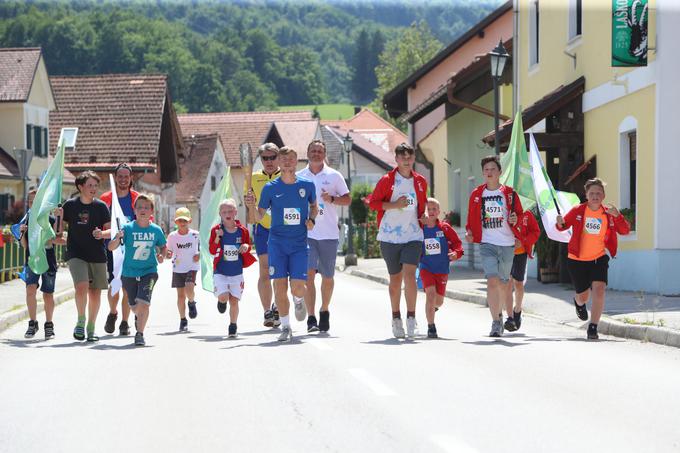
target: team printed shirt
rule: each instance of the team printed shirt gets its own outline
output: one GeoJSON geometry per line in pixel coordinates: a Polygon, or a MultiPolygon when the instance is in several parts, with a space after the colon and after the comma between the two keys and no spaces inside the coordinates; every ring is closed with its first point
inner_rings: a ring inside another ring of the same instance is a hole
{"type": "MultiPolygon", "coordinates": [[[[266,184],[280,177],[280,171],[278,170],[271,175],[267,175],[264,171],[260,170],[252,174],[251,183],[252,188],[255,195],[257,199],[261,199],[261,194],[263,189],[266,184]]],[[[270,213],[268,210],[259,223],[261,225],[265,228],[269,229],[271,226],[271,218],[270,213]]]]}
{"type": "Polygon", "coordinates": [[[183,235],[178,231],[174,231],[168,236],[167,243],[168,249],[172,252],[173,272],[178,273],[186,273],[190,271],[198,271],[200,267],[200,262],[194,262],[194,256],[200,253],[200,244],[199,233],[193,229],[189,229],[188,233],[183,235]]]}
{"type": "Polygon", "coordinates": [[[156,255],[157,254],[156,247],[162,247],[166,245],[166,239],[162,229],[154,223],[150,223],[148,227],[144,228],[138,225],[137,221],[133,221],[122,226],[125,255],[122,270],[122,276],[134,278],[157,272],[157,267],[158,263],[156,255]]]}
{"type": "Polygon", "coordinates": [[[98,240],[93,237],[93,231],[97,228],[104,230],[104,225],[110,222],[110,213],[105,203],[96,198],[89,204],[82,203],[79,196],[66,201],[63,206],[63,220],[68,223],[67,252],[67,260],[77,258],[90,263],[106,263],[107,259],[105,245],[103,240],[98,240]]]}
{"type": "Polygon", "coordinates": [[[339,239],[338,215],[336,206],[330,203],[326,204],[321,197],[321,193],[325,192],[334,197],[340,197],[350,193],[343,176],[336,170],[331,168],[324,164],[323,168],[319,173],[315,174],[307,167],[297,173],[298,177],[312,181],[316,189],[316,197],[318,201],[319,211],[314,228],[308,232],[308,237],[317,240],[339,239]]]}
{"type": "Polygon", "coordinates": [[[484,189],[482,197],[482,243],[485,243],[500,246],[515,246],[515,238],[507,219],[509,214],[503,193],[500,189],[494,190],[484,189]]]}
{"type": "Polygon", "coordinates": [[[580,252],[579,258],[569,252],[568,258],[581,261],[592,261],[596,260],[605,254],[605,237],[608,226],[608,222],[607,217],[602,208],[596,211],[592,210],[586,206],[584,215],[585,220],[581,237],[580,252]]]}
{"type": "Polygon", "coordinates": [[[229,232],[222,226],[223,235],[221,239],[221,258],[216,267],[215,273],[227,276],[232,276],[241,275],[243,272],[243,260],[238,251],[242,243],[242,236],[241,232],[238,228],[232,233],[229,232]]]}
{"type": "Polygon", "coordinates": [[[307,232],[305,222],[309,215],[309,204],[316,201],[316,190],[314,185],[311,181],[299,178],[292,184],[285,184],[280,178],[265,185],[260,198],[259,209],[271,209],[272,220],[269,240],[301,241],[306,244],[307,232]]]}
{"type": "Polygon", "coordinates": [[[402,196],[406,196],[408,201],[407,207],[403,208],[386,210],[381,222],[379,231],[377,237],[377,241],[399,244],[404,244],[413,241],[423,241],[423,232],[418,221],[417,212],[418,204],[414,186],[414,178],[405,178],[397,172],[395,176],[394,189],[390,201],[395,202],[402,196]]]}
{"type": "Polygon", "coordinates": [[[433,227],[423,226],[423,252],[421,256],[420,268],[428,271],[434,274],[449,274],[448,242],[442,229],[436,225],[433,227]]]}

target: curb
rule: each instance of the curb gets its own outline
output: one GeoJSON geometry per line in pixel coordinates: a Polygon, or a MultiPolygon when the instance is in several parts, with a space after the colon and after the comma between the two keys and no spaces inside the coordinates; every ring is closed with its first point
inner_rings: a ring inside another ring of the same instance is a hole
{"type": "MultiPolygon", "coordinates": [[[[599,333],[626,339],[637,340],[672,347],[680,348],[680,331],[662,327],[627,324],[607,317],[603,317],[598,325],[598,329],[599,333]]],[[[486,306],[486,296],[478,293],[451,290],[447,290],[445,296],[449,298],[479,305],[486,306]]],[[[346,269],[342,266],[336,265],[336,269],[342,272],[354,276],[366,279],[386,285],[390,284],[388,278],[376,275],[356,269],[346,269]]],[[[570,325],[577,328],[585,330],[588,323],[579,326],[568,323],[559,322],[561,324],[570,325]]],[[[535,317],[549,321],[553,321],[538,315],[532,314],[535,317]]]]}
{"type": "MultiPolygon", "coordinates": [[[[15,324],[29,317],[27,306],[0,315],[0,333],[6,330],[15,324]]],[[[55,307],[65,302],[73,299],[75,295],[75,289],[72,288],[54,295],[55,303],[55,307]]],[[[40,313],[44,312],[44,303],[41,297],[38,297],[37,312],[40,313]]]]}

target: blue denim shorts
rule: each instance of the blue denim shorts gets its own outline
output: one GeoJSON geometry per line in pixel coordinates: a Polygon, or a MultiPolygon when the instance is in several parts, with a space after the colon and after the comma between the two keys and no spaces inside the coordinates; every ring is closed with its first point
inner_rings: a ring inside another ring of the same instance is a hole
{"type": "Polygon", "coordinates": [[[38,285],[40,280],[39,290],[40,289],[42,293],[53,294],[55,289],[56,272],[52,271],[48,271],[40,275],[34,273],[26,264],[25,269],[26,281],[26,286],[33,285],[38,285]]]}
{"type": "Polygon", "coordinates": [[[485,243],[480,243],[480,252],[483,270],[485,274],[485,278],[498,277],[501,281],[505,282],[509,281],[514,257],[515,246],[501,246],[485,243]]]}

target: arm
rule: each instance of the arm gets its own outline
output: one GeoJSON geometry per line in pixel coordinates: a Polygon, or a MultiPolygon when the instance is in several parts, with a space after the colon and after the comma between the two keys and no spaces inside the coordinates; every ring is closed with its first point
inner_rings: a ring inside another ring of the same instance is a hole
{"type": "Polygon", "coordinates": [[[218,239],[218,231],[221,233],[221,228],[212,228],[210,233],[209,246],[209,251],[212,256],[216,255],[220,247],[220,243],[219,239],[221,238],[221,234],[220,234],[218,239]]]}
{"type": "Polygon", "coordinates": [[[449,227],[444,228],[444,234],[447,239],[449,251],[449,256],[451,256],[450,253],[455,253],[454,260],[458,259],[464,255],[462,243],[457,233],[452,227],[448,226],[449,227]]]}
{"type": "Polygon", "coordinates": [[[526,233],[525,241],[529,246],[533,246],[538,240],[540,236],[540,229],[538,224],[534,216],[530,213],[527,214],[528,221],[526,233]]]}
{"type": "Polygon", "coordinates": [[[119,230],[115,237],[110,241],[108,245],[108,249],[109,251],[113,251],[117,249],[120,246],[121,240],[124,236],[124,230],[119,230]]]}
{"type": "Polygon", "coordinates": [[[573,207],[564,217],[558,215],[556,219],[556,228],[560,231],[564,231],[568,229],[573,226],[576,214],[574,213],[577,207],[573,207]]]}
{"type": "Polygon", "coordinates": [[[614,225],[617,233],[621,235],[626,235],[630,233],[630,225],[626,218],[620,214],[613,217],[614,225]]]}
{"type": "Polygon", "coordinates": [[[315,219],[317,216],[319,211],[317,202],[315,201],[309,203],[309,217],[310,218],[306,219],[305,224],[308,230],[312,230],[314,228],[315,224],[315,219]]]}

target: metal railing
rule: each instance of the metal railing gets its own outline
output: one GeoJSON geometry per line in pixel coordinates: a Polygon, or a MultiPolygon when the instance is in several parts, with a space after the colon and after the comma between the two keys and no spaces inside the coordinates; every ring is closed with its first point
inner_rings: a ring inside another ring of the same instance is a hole
{"type": "MultiPolygon", "coordinates": [[[[19,277],[17,276],[22,270],[25,263],[25,249],[11,236],[4,235],[4,246],[0,248],[0,284],[19,277]]],[[[65,260],[65,251],[66,247],[62,245],[54,245],[58,265],[64,264],[65,260]]]]}

